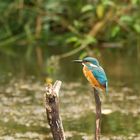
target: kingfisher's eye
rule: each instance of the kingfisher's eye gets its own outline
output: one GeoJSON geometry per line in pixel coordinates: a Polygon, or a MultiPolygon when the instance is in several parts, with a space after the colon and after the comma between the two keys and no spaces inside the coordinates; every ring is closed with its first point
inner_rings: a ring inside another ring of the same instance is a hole
{"type": "Polygon", "coordinates": [[[84,64],[85,63],[89,62],[87,60],[83,60],[84,64]]]}
{"type": "Polygon", "coordinates": [[[88,61],[84,61],[85,64],[89,65],[92,64],[88,61]]]}

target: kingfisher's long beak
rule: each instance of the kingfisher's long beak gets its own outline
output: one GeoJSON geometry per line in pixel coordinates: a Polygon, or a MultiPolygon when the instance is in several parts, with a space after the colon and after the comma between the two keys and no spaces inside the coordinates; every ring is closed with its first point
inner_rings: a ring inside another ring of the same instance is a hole
{"type": "Polygon", "coordinates": [[[82,63],[84,61],[82,60],[73,60],[73,62],[78,63],[82,63]]]}

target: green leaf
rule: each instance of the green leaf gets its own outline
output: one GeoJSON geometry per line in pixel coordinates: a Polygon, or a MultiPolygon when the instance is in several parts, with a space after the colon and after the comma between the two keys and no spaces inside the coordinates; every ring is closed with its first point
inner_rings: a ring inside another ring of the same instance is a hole
{"type": "Polygon", "coordinates": [[[96,13],[98,18],[101,19],[104,15],[104,5],[100,4],[99,4],[96,9],[96,13]]]}
{"type": "Polygon", "coordinates": [[[120,31],[120,27],[119,26],[115,26],[112,30],[111,35],[111,37],[115,37],[119,32],[120,31]]]}
{"type": "Polygon", "coordinates": [[[20,37],[20,35],[16,35],[18,36],[10,36],[10,37],[0,41],[0,49],[3,47],[7,46],[7,45],[15,43],[20,37]]]}
{"type": "Polygon", "coordinates": [[[73,21],[75,22],[73,22],[75,27],[82,27],[82,23],[80,21],[76,20],[73,21]]]}
{"type": "Polygon", "coordinates": [[[93,5],[89,4],[84,6],[83,6],[81,10],[82,13],[86,12],[94,10],[93,9],[93,5]]]}
{"type": "Polygon", "coordinates": [[[129,21],[129,23],[133,21],[133,18],[131,16],[125,15],[126,16],[123,15],[120,19],[121,22],[125,22],[128,23],[129,21]]]}
{"type": "Polygon", "coordinates": [[[136,4],[139,2],[140,2],[139,0],[131,0],[131,3],[135,5],[136,4]]]}
{"type": "Polygon", "coordinates": [[[133,25],[133,27],[137,33],[140,33],[140,24],[136,23],[133,25]]]}
{"type": "Polygon", "coordinates": [[[66,40],[66,43],[70,43],[77,42],[79,39],[75,36],[71,37],[66,40]]]}
{"type": "Polygon", "coordinates": [[[88,44],[95,44],[97,42],[96,38],[92,37],[94,36],[87,35],[84,40],[85,43],[88,44]]]}
{"type": "Polygon", "coordinates": [[[107,5],[111,6],[114,6],[114,2],[110,0],[102,0],[102,4],[105,5],[109,6],[107,5]]]}

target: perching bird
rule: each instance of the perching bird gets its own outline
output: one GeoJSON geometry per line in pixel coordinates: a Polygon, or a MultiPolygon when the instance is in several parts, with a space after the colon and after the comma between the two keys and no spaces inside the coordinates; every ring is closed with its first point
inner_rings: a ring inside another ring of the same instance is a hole
{"type": "Polygon", "coordinates": [[[83,72],[85,76],[91,85],[93,87],[98,89],[102,89],[101,90],[106,92],[107,94],[108,90],[108,81],[105,73],[104,70],[99,64],[98,60],[95,58],[89,57],[87,57],[82,60],[74,60],[74,62],[81,63],[82,63],[83,67],[83,72]]]}

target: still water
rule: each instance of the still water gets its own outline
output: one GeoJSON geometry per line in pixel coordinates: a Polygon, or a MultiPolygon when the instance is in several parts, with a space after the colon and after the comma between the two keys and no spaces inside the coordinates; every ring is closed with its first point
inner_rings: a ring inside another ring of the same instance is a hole
{"type": "MultiPolygon", "coordinates": [[[[102,53],[102,57],[98,57],[107,74],[109,81],[109,94],[107,95],[100,94],[101,99],[102,103],[102,127],[101,129],[102,133],[101,140],[140,140],[140,107],[140,93],[139,89],[140,83],[140,73],[139,71],[140,67],[138,59],[136,56],[123,53],[119,52],[113,52],[107,51],[102,53]]],[[[0,140],[51,140],[51,136],[47,122],[44,105],[43,94],[44,86],[42,78],[36,78],[36,76],[28,76],[24,77],[17,76],[14,72],[8,71],[4,72],[1,70],[0,101],[0,140]]],[[[91,89],[86,80],[82,74],[82,67],[71,62],[72,59],[76,59],[76,57],[70,57],[72,58],[61,60],[59,63],[55,62],[55,68],[54,72],[50,74],[54,79],[58,79],[63,81],[60,96],[61,115],[62,117],[66,136],[68,140],[92,140],[94,136],[95,105],[94,100],[91,89]]]]}

